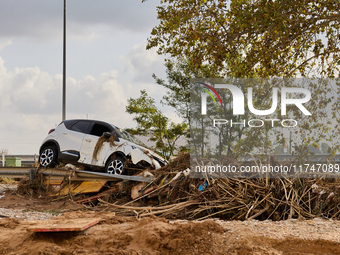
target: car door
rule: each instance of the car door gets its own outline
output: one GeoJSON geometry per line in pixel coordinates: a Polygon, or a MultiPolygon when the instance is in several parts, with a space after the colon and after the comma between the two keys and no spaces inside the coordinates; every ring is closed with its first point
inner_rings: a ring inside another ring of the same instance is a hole
{"type": "Polygon", "coordinates": [[[90,165],[103,166],[105,158],[104,160],[103,152],[105,155],[108,150],[108,143],[103,143],[105,144],[100,145],[100,147],[97,159],[94,159],[93,156],[94,150],[97,144],[100,137],[101,136],[102,136],[104,132],[111,132],[112,128],[108,125],[101,123],[94,122],[91,126],[90,129],[89,133],[84,136],[81,147],[80,152],[80,157],[79,162],[90,165]]]}
{"type": "Polygon", "coordinates": [[[67,162],[75,162],[79,160],[80,156],[80,149],[83,142],[83,139],[88,130],[90,126],[91,122],[84,120],[80,120],[69,126],[62,131],[58,138],[59,145],[60,147],[60,158],[67,162]]]}

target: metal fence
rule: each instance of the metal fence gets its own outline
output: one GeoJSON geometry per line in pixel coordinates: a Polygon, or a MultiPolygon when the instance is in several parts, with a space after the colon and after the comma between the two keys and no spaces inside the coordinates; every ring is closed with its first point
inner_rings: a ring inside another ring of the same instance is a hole
{"type": "Polygon", "coordinates": [[[39,155],[35,154],[33,155],[0,155],[0,167],[5,167],[6,165],[6,160],[15,158],[17,159],[21,159],[21,166],[33,166],[38,160],[39,155]]]}

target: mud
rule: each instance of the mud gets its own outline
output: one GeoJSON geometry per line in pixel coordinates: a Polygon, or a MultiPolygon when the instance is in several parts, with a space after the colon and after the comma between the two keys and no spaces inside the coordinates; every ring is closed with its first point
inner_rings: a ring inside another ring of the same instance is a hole
{"type": "Polygon", "coordinates": [[[61,220],[79,219],[101,217],[100,223],[81,232],[45,233],[32,233],[25,230],[36,222],[0,219],[0,254],[144,254],[158,254],[265,254],[340,254],[340,241],[338,233],[340,223],[321,220],[308,222],[304,221],[267,222],[251,221],[242,222],[238,221],[229,222],[211,219],[200,222],[178,221],[171,221],[161,218],[152,217],[139,220],[133,217],[121,217],[109,212],[76,211],[65,213],[57,218],[61,220]]]}
{"type": "Polygon", "coordinates": [[[110,147],[114,147],[115,146],[116,136],[112,134],[109,138],[107,138],[103,135],[99,138],[95,146],[92,157],[93,159],[97,160],[98,155],[102,148],[104,143],[107,142],[110,144],[110,147]]]}
{"type": "MultiPolygon", "coordinates": [[[[277,221],[266,220],[226,221],[215,219],[211,219],[200,221],[172,220],[156,217],[148,217],[140,219],[135,217],[119,216],[112,212],[110,206],[91,207],[77,204],[71,199],[60,200],[37,193],[33,195],[29,191],[21,195],[12,190],[8,190],[0,200],[0,208],[17,209],[28,211],[53,212],[61,215],[54,218],[63,221],[75,219],[100,219],[99,223],[83,231],[77,232],[45,233],[31,233],[26,230],[35,225],[37,221],[18,220],[14,218],[0,217],[0,254],[138,254],[142,255],[177,254],[225,254],[240,255],[247,254],[260,255],[264,254],[277,255],[336,254],[340,254],[340,221],[317,218],[307,220],[302,218],[277,221]]],[[[43,221],[48,225],[50,220],[43,221]]]]}

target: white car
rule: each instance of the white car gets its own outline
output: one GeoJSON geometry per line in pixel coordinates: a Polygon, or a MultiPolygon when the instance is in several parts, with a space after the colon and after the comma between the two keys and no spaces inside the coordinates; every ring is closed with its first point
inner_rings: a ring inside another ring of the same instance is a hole
{"type": "Polygon", "coordinates": [[[127,174],[126,168],[130,167],[142,169],[146,167],[150,167],[150,169],[157,169],[167,164],[166,160],[148,148],[139,140],[127,132],[111,124],[102,121],[79,119],[73,120],[66,120],[60,123],[56,128],[49,131],[47,136],[43,141],[39,151],[39,162],[42,167],[52,167],[56,166],[58,162],[69,163],[102,170],[107,173],[114,174],[127,174]],[[109,143],[110,139],[113,143],[109,143]]]}

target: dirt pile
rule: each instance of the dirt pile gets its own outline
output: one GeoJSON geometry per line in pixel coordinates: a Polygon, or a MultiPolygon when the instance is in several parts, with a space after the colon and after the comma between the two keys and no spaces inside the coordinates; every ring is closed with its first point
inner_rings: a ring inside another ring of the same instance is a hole
{"type": "Polygon", "coordinates": [[[101,223],[83,232],[78,233],[74,232],[52,233],[34,233],[26,232],[25,228],[32,226],[35,222],[11,222],[14,220],[0,220],[0,227],[1,231],[0,238],[0,254],[11,254],[11,252],[23,254],[65,254],[77,254],[81,253],[92,254],[195,254],[202,252],[209,254],[210,250],[210,246],[214,241],[214,235],[224,233],[223,228],[218,224],[212,221],[200,223],[180,224],[170,224],[166,219],[146,218],[138,221],[128,218],[116,217],[111,213],[78,213],[68,213],[58,219],[70,219],[91,217],[100,215],[104,218],[101,223]],[[17,236],[15,240],[11,240],[9,234],[17,236]]]}
{"type": "Polygon", "coordinates": [[[6,219],[0,220],[0,254],[143,254],[147,255],[172,254],[267,254],[275,255],[292,254],[296,255],[303,254],[340,254],[340,248],[339,221],[328,221],[319,219],[307,221],[290,220],[277,222],[267,221],[235,221],[207,220],[200,222],[178,221],[170,221],[160,218],[150,217],[137,220],[131,217],[120,217],[108,212],[78,212],[66,213],[58,218],[62,220],[85,218],[101,217],[102,221],[98,224],[81,232],[45,233],[35,233],[27,232],[26,229],[32,226],[36,222],[16,221],[6,219]]]}
{"type": "Polygon", "coordinates": [[[0,221],[0,228],[8,228],[12,229],[16,228],[17,225],[20,224],[19,220],[10,218],[6,219],[4,219],[0,221]]]}

